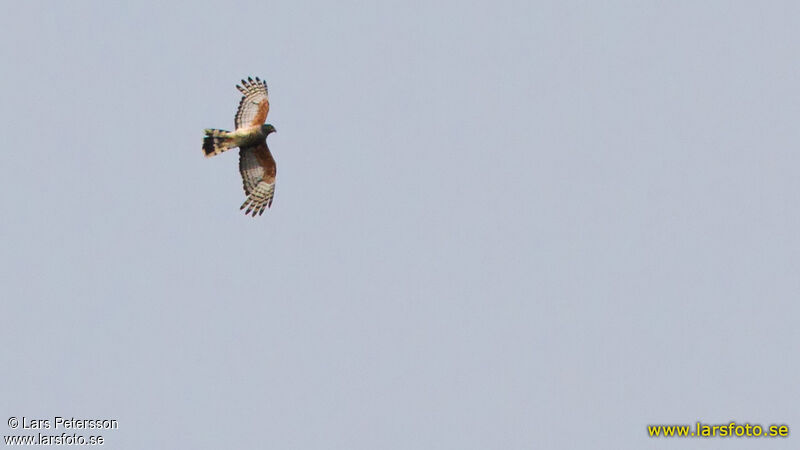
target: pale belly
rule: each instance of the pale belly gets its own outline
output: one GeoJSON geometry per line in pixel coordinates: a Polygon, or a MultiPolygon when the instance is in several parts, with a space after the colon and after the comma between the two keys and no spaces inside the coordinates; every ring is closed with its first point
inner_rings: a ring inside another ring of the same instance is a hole
{"type": "Polygon", "coordinates": [[[241,128],[229,133],[228,136],[233,139],[235,146],[241,147],[254,145],[263,141],[265,137],[261,131],[260,127],[255,127],[251,128],[241,128]]]}

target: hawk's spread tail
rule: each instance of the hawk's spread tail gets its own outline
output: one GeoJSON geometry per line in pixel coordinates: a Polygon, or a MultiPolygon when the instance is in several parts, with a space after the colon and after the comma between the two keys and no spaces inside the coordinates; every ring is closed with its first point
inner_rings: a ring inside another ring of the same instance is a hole
{"type": "Polygon", "coordinates": [[[206,157],[211,157],[237,146],[233,144],[233,140],[228,137],[229,132],[217,129],[205,129],[205,135],[203,142],[203,150],[206,157]]]}

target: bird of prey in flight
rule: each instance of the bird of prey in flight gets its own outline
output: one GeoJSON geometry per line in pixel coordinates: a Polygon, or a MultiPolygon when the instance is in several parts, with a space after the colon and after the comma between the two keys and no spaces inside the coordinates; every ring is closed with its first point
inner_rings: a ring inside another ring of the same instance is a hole
{"type": "Polygon", "coordinates": [[[243,182],[244,192],[248,196],[239,209],[246,209],[244,214],[261,215],[272,203],[275,189],[276,165],[266,142],[267,135],[277,130],[270,124],[265,124],[269,109],[268,89],[265,81],[249,78],[236,87],[243,94],[235,118],[235,130],[205,129],[205,136],[203,142],[203,150],[206,157],[211,157],[232,148],[239,147],[239,167],[243,182]]]}

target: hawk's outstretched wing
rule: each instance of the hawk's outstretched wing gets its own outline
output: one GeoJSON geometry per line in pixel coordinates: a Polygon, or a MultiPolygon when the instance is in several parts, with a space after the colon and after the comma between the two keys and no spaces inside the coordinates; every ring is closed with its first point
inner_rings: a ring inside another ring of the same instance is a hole
{"type": "Polygon", "coordinates": [[[247,208],[244,214],[250,214],[254,217],[263,213],[265,209],[271,206],[275,188],[276,165],[265,140],[255,146],[245,147],[240,147],[240,157],[239,166],[243,181],[244,190],[248,197],[239,209],[247,208]]]}
{"type": "Polygon", "coordinates": [[[240,102],[235,118],[235,125],[236,129],[253,126],[259,126],[264,124],[269,110],[269,104],[267,84],[256,76],[255,81],[251,78],[241,81],[242,85],[236,85],[237,89],[244,94],[240,102]]]}

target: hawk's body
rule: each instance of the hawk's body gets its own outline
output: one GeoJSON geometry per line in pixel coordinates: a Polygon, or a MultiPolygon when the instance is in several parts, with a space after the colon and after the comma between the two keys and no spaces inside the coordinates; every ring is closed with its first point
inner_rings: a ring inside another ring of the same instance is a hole
{"type": "Polygon", "coordinates": [[[206,157],[210,157],[232,148],[239,147],[240,162],[239,166],[243,181],[243,185],[247,198],[240,209],[247,207],[245,213],[254,216],[263,214],[264,210],[272,205],[275,187],[276,165],[267,145],[266,140],[267,135],[275,131],[273,126],[265,123],[269,110],[269,104],[267,86],[265,82],[257,78],[242,80],[242,86],[236,86],[243,94],[235,119],[236,128],[233,132],[215,129],[206,129],[203,148],[206,157]]]}

